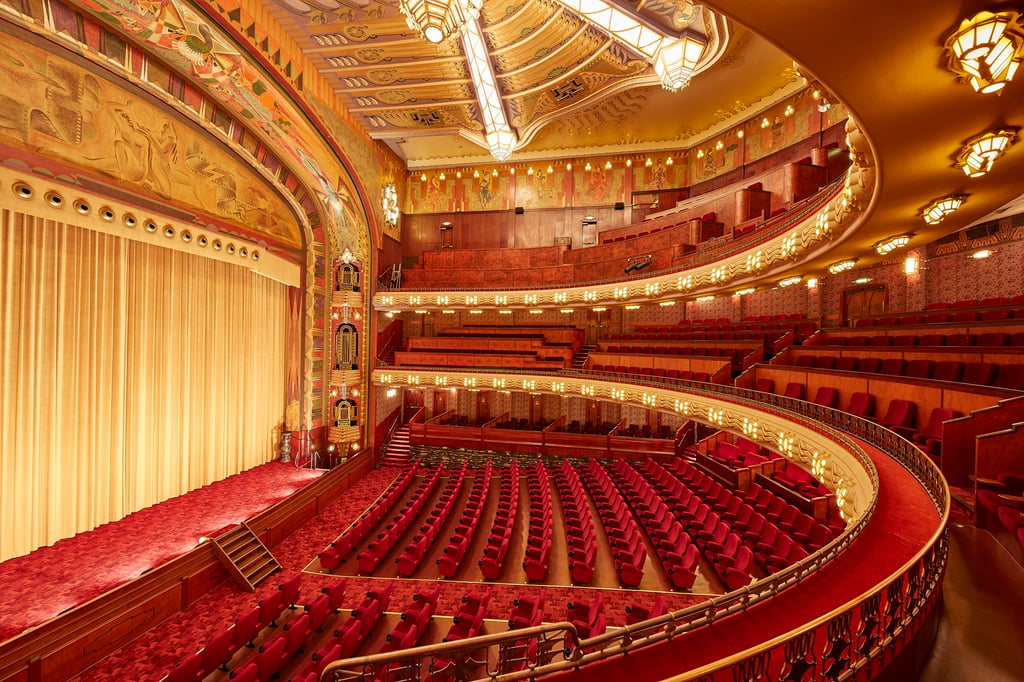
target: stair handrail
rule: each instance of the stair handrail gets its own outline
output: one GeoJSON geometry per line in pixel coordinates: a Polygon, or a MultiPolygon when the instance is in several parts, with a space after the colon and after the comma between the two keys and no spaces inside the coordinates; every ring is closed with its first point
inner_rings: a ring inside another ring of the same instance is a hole
{"type": "Polygon", "coordinates": [[[377,358],[381,360],[385,359],[388,354],[401,339],[403,335],[403,321],[400,319],[394,319],[391,323],[377,334],[377,358]]]}
{"type": "Polygon", "coordinates": [[[401,424],[403,407],[399,406],[386,419],[391,419],[388,427],[380,441],[380,445],[379,456],[382,456],[388,449],[396,431],[401,424]]]}

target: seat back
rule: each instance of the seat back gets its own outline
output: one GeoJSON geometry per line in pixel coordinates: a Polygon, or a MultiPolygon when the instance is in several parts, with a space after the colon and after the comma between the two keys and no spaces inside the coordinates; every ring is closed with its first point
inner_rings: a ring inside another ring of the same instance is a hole
{"type": "Polygon", "coordinates": [[[1003,364],[1000,367],[996,378],[992,385],[1002,388],[1006,388],[1016,390],[1024,390],[1024,364],[1003,364]]]}
{"type": "Polygon", "coordinates": [[[882,374],[895,375],[904,375],[907,365],[907,361],[902,358],[887,358],[882,361],[880,371],[882,374]]]}
{"type": "Polygon", "coordinates": [[[857,357],[849,356],[843,356],[838,359],[836,365],[835,369],[846,371],[858,371],[859,360],[857,357]]]}
{"type": "Polygon", "coordinates": [[[949,381],[960,381],[962,376],[964,363],[960,361],[945,360],[936,362],[931,378],[934,380],[949,381]]]}
{"type": "Polygon", "coordinates": [[[878,374],[881,370],[882,364],[882,360],[878,358],[860,358],[858,366],[858,371],[861,372],[873,373],[878,374]]]}
{"type": "Polygon", "coordinates": [[[786,387],[784,394],[787,397],[803,400],[805,396],[805,384],[798,382],[789,382],[786,387]]]}
{"type": "Polygon", "coordinates": [[[935,361],[928,359],[915,359],[908,362],[903,376],[914,378],[931,378],[934,370],[935,361]]]}
{"type": "Polygon", "coordinates": [[[813,402],[826,407],[835,408],[838,406],[839,398],[839,390],[833,387],[820,386],[817,391],[813,402]]]}
{"type": "Polygon", "coordinates": [[[988,386],[992,384],[995,379],[998,368],[996,364],[988,362],[969,362],[964,364],[964,371],[961,380],[964,383],[982,385],[988,386]]]}
{"type": "Polygon", "coordinates": [[[846,409],[847,412],[865,418],[870,418],[874,416],[875,404],[875,399],[873,395],[865,392],[856,392],[851,395],[850,401],[846,409]]]}

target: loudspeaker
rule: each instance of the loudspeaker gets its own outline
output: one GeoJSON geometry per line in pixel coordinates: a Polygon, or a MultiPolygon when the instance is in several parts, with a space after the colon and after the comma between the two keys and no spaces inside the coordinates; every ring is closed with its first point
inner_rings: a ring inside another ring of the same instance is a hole
{"type": "Polygon", "coordinates": [[[514,213],[518,215],[524,214],[524,207],[520,206],[516,206],[514,209],[514,213]]]}
{"type": "Polygon", "coordinates": [[[624,210],[625,207],[624,202],[616,202],[614,205],[614,210],[624,210]]]}
{"type": "Polygon", "coordinates": [[[994,223],[988,223],[969,228],[965,232],[965,236],[971,240],[981,239],[995,235],[998,231],[998,224],[994,223]]]}

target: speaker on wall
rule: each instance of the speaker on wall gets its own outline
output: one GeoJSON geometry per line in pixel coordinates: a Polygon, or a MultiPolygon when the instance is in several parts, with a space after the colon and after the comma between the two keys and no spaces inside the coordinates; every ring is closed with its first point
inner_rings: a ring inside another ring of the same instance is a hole
{"type": "Polygon", "coordinates": [[[524,214],[524,207],[520,206],[516,206],[514,209],[514,213],[518,215],[524,214]]]}
{"type": "Polygon", "coordinates": [[[614,205],[614,210],[624,210],[625,207],[624,202],[616,202],[614,205]]]}

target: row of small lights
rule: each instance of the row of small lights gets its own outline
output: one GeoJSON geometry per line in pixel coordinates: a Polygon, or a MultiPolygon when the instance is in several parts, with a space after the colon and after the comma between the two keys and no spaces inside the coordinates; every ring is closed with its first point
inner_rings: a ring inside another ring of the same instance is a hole
{"type": "MultiPolygon", "coordinates": [[[[200,248],[210,245],[213,250],[219,251],[223,248],[230,256],[237,252],[242,259],[249,258],[257,262],[260,258],[260,253],[256,248],[251,250],[246,246],[237,247],[231,241],[224,245],[221,240],[216,238],[211,241],[205,234],[200,234],[194,241],[200,248]]],[[[27,182],[17,181],[12,186],[12,193],[21,200],[31,200],[35,195],[35,190],[27,182]]],[[[50,190],[43,195],[46,203],[53,208],[61,209],[67,204],[61,192],[50,190]]],[[[74,211],[82,216],[92,215],[92,206],[87,200],[80,198],[72,201],[74,211]]],[[[114,210],[106,205],[97,210],[98,215],[103,222],[113,223],[117,216],[114,210]]],[[[140,222],[131,212],[122,213],[121,221],[127,228],[135,228],[140,222]]],[[[142,223],[144,230],[150,233],[155,233],[161,229],[153,219],[147,217],[142,223]]],[[[174,226],[168,224],[163,226],[162,235],[169,239],[174,238],[178,233],[174,226]]],[[[191,243],[195,237],[189,229],[180,231],[180,239],[186,243],[191,243]]]]}

